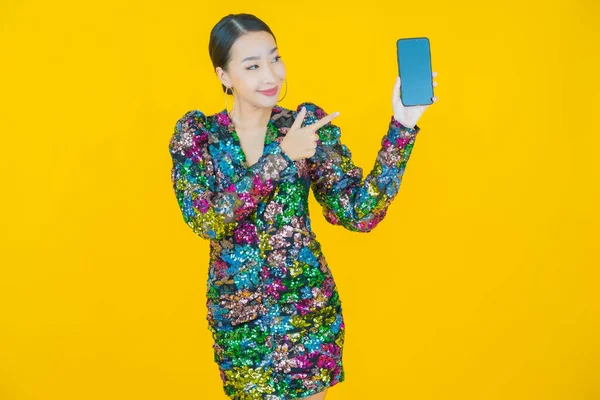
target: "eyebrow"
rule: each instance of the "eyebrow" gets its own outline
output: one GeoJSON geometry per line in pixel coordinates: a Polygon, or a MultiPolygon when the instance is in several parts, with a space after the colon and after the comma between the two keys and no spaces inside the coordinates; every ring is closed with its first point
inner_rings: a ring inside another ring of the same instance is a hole
{"type": "MultiPolygon", "coordinates": [[[[250,56],[252,57],[247,57],[245,58],[241,61],[242,63],[249,60],[256,60],[260,59],[260,56],[250,56]]],[[[278,48],[279,47],[273,47],[275,48],[271,49],[270,54],[274,53],[278,48]]]]}

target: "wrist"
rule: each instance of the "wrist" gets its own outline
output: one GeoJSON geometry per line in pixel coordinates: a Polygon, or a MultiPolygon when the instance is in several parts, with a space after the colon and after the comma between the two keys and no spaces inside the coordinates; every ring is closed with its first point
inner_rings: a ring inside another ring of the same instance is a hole
{"type": "Polygon", "coordinates": [[[284,139],[283,141],[279,143],[279,146],[282,152],[286,154],[285,155],[289,157],[289,154],[286,148],[287,143],[286,143],[284,139]]]}
{"type": "Polygon", "coordinates": [[[413,126],[403,124],[403,123],[397,120],[395,116],[392,115],[392,122],[399,128],[403,127],[406,128],[410,129],[414,129],[417,124],[411,125],[413,126]]]}

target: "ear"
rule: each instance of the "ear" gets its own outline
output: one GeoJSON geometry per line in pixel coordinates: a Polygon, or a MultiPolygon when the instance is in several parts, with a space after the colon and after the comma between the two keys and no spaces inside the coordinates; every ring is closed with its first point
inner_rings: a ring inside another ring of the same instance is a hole
{"type": "Polygon", "coordinates": [[[221,83],[228,87],[231,87],[231,82],[227,73],[221,67],[217,67],[215,70],[215,72],[221,83]]]}

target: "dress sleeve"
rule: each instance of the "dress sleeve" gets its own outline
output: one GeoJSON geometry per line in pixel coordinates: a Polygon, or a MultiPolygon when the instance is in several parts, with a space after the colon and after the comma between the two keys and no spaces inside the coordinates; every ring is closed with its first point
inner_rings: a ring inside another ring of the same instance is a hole
{"type": "Polygon", "coordinates": [[[292,159],[282,150],[277,141],[273,141],[265,148],[266,152],[260,157],[258,161],[246,169],[245,176],[221,191],[215,191],[215,165],[208,150],[209,132],[206,127],[206,115],[198,110],[191,110],[178,120],[169,144],[169,149],[172,160],[171,180],[174,191],[185,222],[197,235],[205,239],[219,240],[232,234],[239,222],[245,219],[257,206],[262,199],[271,194],[279,181],[298,173],[292,159]]]}
{"type": "MultiPolygon", "coordinates": [[[[386,134],[381,141],[381,147],[377,154],[375,165],[363,181],[363,170],[353,163],[350,150],[341,140],[340,128],[330,122],[316,131],[319,136],[316,152],[308,161],[312,189],[316,199],[323,208],[323,214],[329,223],[342,226],[351,231],[370,232],[385,216],[389,206],[399,190],[402,178],[417,135],[420,129],[416,124],[414,128],[408,128],[402,125],[392,116],[386,134]]],[[[305,105],[307,111],[302,127],[313,123],[327,115],[325,111],[314,103],[306,102],[298,105],[297,112],[305,105]]]]}

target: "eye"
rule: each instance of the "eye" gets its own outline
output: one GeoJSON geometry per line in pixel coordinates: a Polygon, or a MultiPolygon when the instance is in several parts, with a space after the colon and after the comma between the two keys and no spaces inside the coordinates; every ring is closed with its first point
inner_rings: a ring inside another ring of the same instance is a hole
{"type": "MultiPolygon", "coordinates": [[[[258,64],[257,66],[256,64],[251,66],[245,69],[249,70],[253,70],[252,67],[256,67],[254,66],[258,67],[258,64]]],[[[274,58],[275,59],[281,59],[281,55],[280,57],[279,55],[274,58]]]]}

